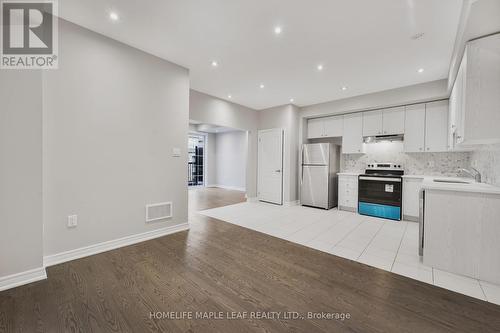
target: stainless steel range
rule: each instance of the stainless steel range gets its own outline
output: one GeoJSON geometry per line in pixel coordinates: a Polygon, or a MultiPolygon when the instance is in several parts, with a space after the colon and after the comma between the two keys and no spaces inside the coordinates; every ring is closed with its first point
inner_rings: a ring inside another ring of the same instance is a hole
{"type": "Polygon", "coordinates": [[[402,214],[402,178],[404,171],[401,165],[393,163],[372,163],[367,166],[364,174],[360,175],[358,181],[358,212],[363,215],[367,215],[395,220],[401,220],[402,214]]]}

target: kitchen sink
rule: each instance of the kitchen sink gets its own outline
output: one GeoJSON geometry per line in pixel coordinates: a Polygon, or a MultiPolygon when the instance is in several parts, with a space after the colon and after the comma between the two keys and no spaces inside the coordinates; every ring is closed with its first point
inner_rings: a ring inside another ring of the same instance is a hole
{"type": "Polygon", "coordinates": [[[461,184],[471,184],[471,182],[466,180],[459,180],[441,179],[435,179],[432,181],[440,183],[461,184]]]}

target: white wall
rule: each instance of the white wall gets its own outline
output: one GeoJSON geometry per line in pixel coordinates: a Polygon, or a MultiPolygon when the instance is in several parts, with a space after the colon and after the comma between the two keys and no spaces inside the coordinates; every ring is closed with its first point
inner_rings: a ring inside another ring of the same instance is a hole
{"type": "Polygon", "coordinates": [[[0,77],[0,233],[0,278],[17,273],[43,267],[42,253],[42,142],[42,94],[41,71],[19,70],[1,70],[0,77]]]}
{"type": "Polygon", "coordinates": [[[188,129],[189,99],[189,79],[188,70],[62,20],[59,25],[60,50],[58,70],[46,71],[44,77],[44,254],[49,255],[152,230],[187,222],[187,158],[186,153],[188,129]],[[171,220],[145,224],[145,204],[173,200],[174,216],[171,220]],[[69,214],[78,214],[78,228],[68,229],[65,222],[69,214]],[[181,147],[182,157],[172,157],[173,147],[181,147]]]}
{"type": "Polygon", "coordinates": [[[237,104],[228,102],[206,94],[192,90],[190,90],[190,95],[189,118],[194,121],[207,124],[210,124],[248,131],[248,141],[246,177],[246,193],[247,197],[256,197],[257,169],[257,111],[237,104]]]}
{"type": "Polygon", "coordinates": [[[308,106],[301,108],[301,117],[309,117],[326,115],[350,112],[372,109],[395,106],[424,102],[440,99],[444,99],[449,97],[447,90],[447,80],[440,80],[394,89],[368,94],[342,99],[314,105],[308,106]]]}
{"type": "Polygon", "coordinates": [[[284,168],[283,172],[284,176],[284,202],[292,202],[298,200],[298,163],[299,141],[299,108],[293,105],[286,105],[258,111],[259,116],[258,121],[258,129],[263,129],[280,128],[284,129],[284,168]]]}
{"type": "Polygon", "coordinates": [[[209,186],[217,184],[216,161],[216,134],[212,133],[207,133],[206,140],[206,157],[205,155],[206,163],[206,182],[205,184],[209,186]]]}
{"type": "Polygon", "coordinates": [[[247,138],[247,133],[243,131],[232,131],[234,132],[217,133],[215,136],[216,143],[215,152],[216,184],[221,187],[230,188],[245,191],[246,179],[247,149],[248,145],[247,138]]]}

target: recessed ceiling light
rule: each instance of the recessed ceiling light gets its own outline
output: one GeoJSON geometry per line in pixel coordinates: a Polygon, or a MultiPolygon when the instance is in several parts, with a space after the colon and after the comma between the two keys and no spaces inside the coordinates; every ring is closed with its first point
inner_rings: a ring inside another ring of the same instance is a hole
{"type": "Polygon", "coordinates": [[[227,99],[231,99],[232,97],[233,96],[229,94],[227,97],[229,98],[227,99]]]}
{"type": "Polygon", "coordinates": [[[274,33],[277,35],[281,34],[282,30],[283,29],[279,26],[276,26],[274,29],[274,33]]]}
{"type": "Polygon", "coordinates": [[[345,87],[344,85],[341,89],[342,91],[346,91],[347,89],[346,85],[345,87]]]}
{"type": "Polygon", "coordinates": [[[422,69],[421,67],[419,70],[418,68],[418,73],[423,73],[424,71],[423,67],[422,69]]]}
{"type": "Polygon", "coordinates": [[[119,20],[119,16],[116,12],[113,12],[109,13],[109,18],[113,21],[117,21],[119,20]]]}
{"type": "Polygon", "coordinates": [[[212,67],[217,67],[219,65],[217,61],[213,60],[211,63],[212,67]]]}
{"type": "Polygon", "coordinates": [[[322,71],[324,68],[325,67],[321,64],[320,63],[317,67],[318,72],[319,71],[322,71]]]}
{"type": "Polygon", "coordinates": [[[294,102],[294,98],[291,98],[290,101],[292,104],[294,102]]]}
{"type": "Polygon", "coordinates": [[[261,83],[259,86],[262,90],[265,86],[265,85],[261,83]]]}

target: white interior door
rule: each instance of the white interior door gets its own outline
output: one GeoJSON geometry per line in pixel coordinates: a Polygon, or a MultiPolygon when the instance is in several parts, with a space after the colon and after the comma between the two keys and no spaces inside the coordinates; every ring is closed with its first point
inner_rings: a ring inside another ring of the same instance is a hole
{"type": "Polygon", "coordinates": [[[268,130],[259,130],[258,135],[258,199],[264,201],[281,205],[283,202],[283,129],[270,129],[268,130]]]}

